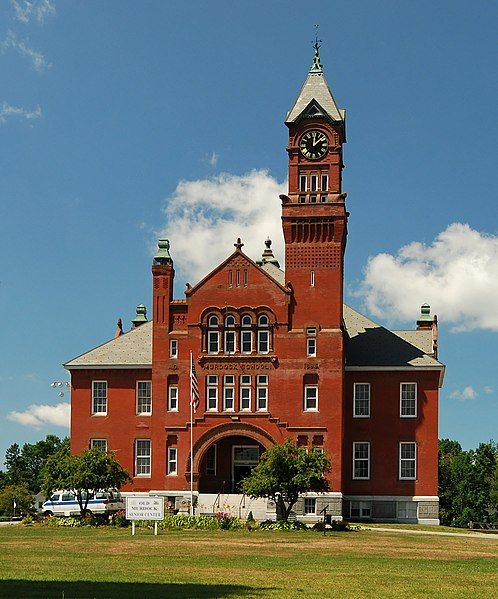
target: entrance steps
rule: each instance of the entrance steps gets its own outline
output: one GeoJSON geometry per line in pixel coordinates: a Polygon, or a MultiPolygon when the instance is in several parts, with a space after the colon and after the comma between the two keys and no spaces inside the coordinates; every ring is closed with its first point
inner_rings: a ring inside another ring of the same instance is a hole
{"type": "Polygon", "coordinates": [[[275,519],[275,509],[272,502],[268,506],[268,500],[265,498],[260,498],[254,499],[243,494],[225,493],[216,494],[204,493],[199,493],[195,513],[202,514],[211,514],[219,512],[223,512],[245,520],[251,511],[254,519],[258,521],[269,519],[275,519]]]}

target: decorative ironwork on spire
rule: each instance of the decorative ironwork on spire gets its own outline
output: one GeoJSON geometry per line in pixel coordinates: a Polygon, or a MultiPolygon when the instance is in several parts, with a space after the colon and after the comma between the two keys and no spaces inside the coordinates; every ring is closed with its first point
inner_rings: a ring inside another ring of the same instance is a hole
{"type": "Polygon", "coordinates": [[[234,242],[234,246],[237,250],[241,250],[241,248],[245,245],[241,242],[241,238],[237,238],[237,240],[235,244],[234,242]]]}
{"type": "Polygon", "coordinates": [[[314,73],[319,73],[323,72],[323,68],[320,61],[319,50],[321,46],[322,40],[318,39],[318,31],[319,27],[318,23],[315,27],[315,39],[313,43],[314,53],[313,62],[309,72],[314,73]]]}

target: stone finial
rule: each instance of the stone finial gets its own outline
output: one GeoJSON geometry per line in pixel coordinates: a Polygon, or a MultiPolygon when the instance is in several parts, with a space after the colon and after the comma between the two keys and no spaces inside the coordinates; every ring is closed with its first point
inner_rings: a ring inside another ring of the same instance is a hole
{"type": "Polygon", "coordinates": [[[115,333],[114,338],[121,337],[119,336],[123,335],[123,328],[122,319],[118,317],[116,329],[115,333]]]}
{"type": "Polygon", "coordinates": [[[158,239],[158,249],[153,259],[155,264],[162,264],[173,265],[173,261],[169,252],[170,247],[170,243],[168,239],[158,239]]]}
{"type": "Polygon", "coordinates": [[[137,306],[136,311],[136,315],[134,319],[132,321],[132,328],[136,328],[141,325],[148,321],[147,316],[146,317],[147,311],[145,305],[141,304],[137,306]]]}
{"type": "Polygon", "coordinates": [[[234,245],[234,246],[237,250],[241,250],[241,248],[245,245],[241,242],[241,238],[239,237],[234,245]]]}
{"type": "Polygon", "coordinates": [[[279,268],[279,262],[275,257],[271,248],[272,242],[269,236],[265,241],[265,248],[262,254],[262,258],[255,263],[261,266],[265,264],[269,263],[273,264],[279,268]]]}

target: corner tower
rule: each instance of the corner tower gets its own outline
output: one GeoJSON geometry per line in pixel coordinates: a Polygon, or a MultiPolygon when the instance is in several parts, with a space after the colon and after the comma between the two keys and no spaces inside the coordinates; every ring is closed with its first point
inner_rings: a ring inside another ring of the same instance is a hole
{"type": "Polygon", "coordinates": [[[342,192],[342,147],[346,140],[345,129],[345,111],[338,108],[324,75],[319,54],[320,43],[317,39],[314,44],[314,56],[312,66],[296,100],[287,115],[285,123],[289,129],[289,141],[287,149],[289,160],[289,188],[287,196],[282,196],[282,219],[285,244],[286,280],[293,286],[295,304],[292,312],[292,327],[301,328],[311,321],[319,322],[322,328],[339,330],[342,322],[343,280],[343,259],[346,245],[347,225],[347,214],[345,206],[345,196],[342,192]]]}

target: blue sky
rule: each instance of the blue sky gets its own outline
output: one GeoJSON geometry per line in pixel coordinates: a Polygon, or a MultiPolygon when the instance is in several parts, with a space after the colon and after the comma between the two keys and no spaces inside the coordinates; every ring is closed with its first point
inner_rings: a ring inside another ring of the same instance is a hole
{"type": "Polygon", "coordinates": [[[491,1],[347,1],[303,3],[278,1],[212,2],[31,0],[0,0],[0,310],[3,317],[0,350],[0,457],[12,442],[33,442],[48,433],[67,434],[67,393],[60,399],[49,382],[69,378],[60,364],[112,337],[119,316],[128,328],[138,303],[150,304],[150,266],[155,240],[160,233],[170,236],[177,275],[176,295],[181,298],[186,280],[193,283],[233,250],[234,237],[241,236],[250,255],[257,257],[267,234],[273,237],[276,254],[282,260],[278,193],[286,186],[286,131],[283,121],[310,67],[315,23],[320,23],[322,63],[337,102],[348,111],[348,142],[345,149],[344,185],[351,213],[346,266],[347,302],[380,322],[399,329],[413,327],[421,303],[428,301],[440,318],[440,357],[448,366],[440,401],[440,436],[458,439],[466,448],[498,436],[498,352],[497,109],[496,28],[498,5],[491,1]]]}

